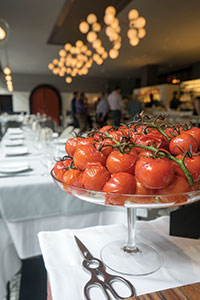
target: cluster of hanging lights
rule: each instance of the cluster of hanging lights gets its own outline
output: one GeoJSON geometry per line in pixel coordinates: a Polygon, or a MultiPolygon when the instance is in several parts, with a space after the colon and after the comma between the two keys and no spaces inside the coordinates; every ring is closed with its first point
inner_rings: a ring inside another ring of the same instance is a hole
{"type": "Polygon", "coordinates": [[[5,67],[3,71],[5,76],[7,87],[9,92],[13,92],[13,86],[11,73],[11,69],[9,67],[5,67]]]}
{"type": "MultiPolygon", "coordinates": [[[[120,35],[121,29],[118,18],[116,16],[116,9],[112,6],[108,6],[105,10],[104,20],[105,26],[105,33],[112,45],[112,49],[106,50],[102,44],[102,42],[98,35],[102,28],[95,14],[91,13],[87,16],[86,20],[82,21],[79,25],[80,32],[86,35],[86,38],[92,49],[91,51],[81,40],[76,41],[75,45],[73,46],[69,43],[64,44],[64,49],[59,50],[59,59],[54,59],[47,67],[56,75],[62,77],[66,76],[65,80],[67,84],[72,82],[72,77],[79,75],[86,75],[94,62],[99,65],[102,65],[104,61],[108,56],[112,59],[116,59],[119,55],[119,51],[121,47],[122,39],[120,35]]],[[[146,23],[145,17],[139,16],[139,12],[135,9],[133,9],[128,12],[129,26],[127,33],[130,45],[134,47],[138,45],[140,40],[145,37],[146,31],[144,27],[146,23]]]]}

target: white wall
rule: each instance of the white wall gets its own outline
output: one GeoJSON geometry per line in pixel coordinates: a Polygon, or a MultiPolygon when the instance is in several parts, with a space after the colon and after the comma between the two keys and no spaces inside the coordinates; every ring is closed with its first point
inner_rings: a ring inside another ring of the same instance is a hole
{"type": "MultiPolygon", "coordinates": [[[[15,112],[19,112],[21,111],[29,113],[29,98],[30,94],[31,93],[22,91],[23,92],[15,91],[17,92],[14,91],[12,95],[13,97],[13,111],[15,112]]],[[[62,103],[62,114],[64,118],[66,114],[66,111],[70,111],[71,109],[71,100],[73,96],[73,93],[61,93],[62,103]]],[[[90,101],[95,97],[98,95],[95,93],[86,93],[86,95],[90,101]]],[[[7,89],[1,88],[0,86],[0,94],[10,94],[7,89]]]]}

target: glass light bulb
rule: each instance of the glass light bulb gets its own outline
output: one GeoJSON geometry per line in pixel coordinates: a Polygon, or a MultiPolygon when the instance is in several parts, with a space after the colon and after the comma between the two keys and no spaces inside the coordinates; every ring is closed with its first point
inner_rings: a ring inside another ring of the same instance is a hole
{"type": "Polygon", "coordinates": [[[70,43],[66,43],[64,46],[65,50],[68,51],[71,49],[72,45],[70,43]]]}
{"type": "Polygon", "coordinates": [[[58,59],[53,59],[53,64],[56,65],[59,63],[58,59]]]}
{"type": "Polygon", "coordinates": [[[106,14],[104,17],[104,21],[106,25],[110,25],[113,21],[115,18],[113,14],[106,14]]]}
{"type": "Polygon", "coordinates": [[[105,50],[104,47],[100,46],[102,47],[97,48],[97,50],[96,50],[99,54],[103,54],[105,50]]]}
{"type": "Polygon", "coordinates": [[[135,37],[134,38],[129,40],[131,46],[137,46],[139,43],[139,38],[137,36],[135,37]]]}
{"type": "Polygon", "coordinates": [[[59,72],[59,68],[54,68],[53,70],[53,74],[57,75],[59,72]]]}
{"type": "Polygon", "coordinates": [[[137,30],[132,28],[128,30],[127,35],[129,39],[134,39],[137,35],[137,30]]]}
{"type": "Polygon", "coordinates": [[[86,53],[87,56],[91,56],[92,55],[92,51],[91,50],[87,50],[86,53]]]}
{"type": "Polygon", "coordinates": [[[97,22],[97,18],[95,14],[89,14],[87,17],[87,21],[89,24],[93,24],[93,23],[97,22]]]}
{"type": "Polygon", "coordinates": [[[107,26],[105,32],[108,37],[113,36],[111,35],[115,33],[115,32],[111,26],[107,26]]]}
{"type": "Polygon", "coordinates": [[[96,53],[93,55],[93,59],[95,62],[99,60],[100,56],[96,53]]]}
{"type": "Polygon", "coordinates": [[[69,76],[68,75],[65,79],[66,83],[71,83],[72,82],[72,78],[69,76]]]}
{"type": "Polygon", "coordinates": [[[115,42],[113,48],[117,50],[119,50],[121,47],[121,43],[119,42],[115,42]]]}
{"type": "Polygon", "coordinates": [[[108,53],[106,51],[102,54],[102,58],[105,59],[108,57],[108,53]]]}
{"type": "Polygon", "coordinates": [[[77,40],[75,44],[77,48],[78,47],[79,48],[83,46],[84,45],[83,41],[79,40],[77,40]]]}
{"type": "Polygon", "coordinates": [[[6,34],[5,30],[1,27],[0,28],[0,40],[4,40],[6,38],[6,34]]]}
{"type": "Polygon", "coordinates": [[[135,27],[137,28],[141,28],[145,26],[146,25],[146,21],[144,17],[139,17],[135,22],[135,27]]]}
{"type": "Polygon", "coordinates": [[[115,18],[110,25],[111,27],[115,29],[116,28],[119,26],[119,20],[116,18],[115,18]]]}
{"type": "Polygon", "coordinates": [[[100,24],[96,22],[97,23],[92,24],[92,30],[96,32],[99,32],[101,29],[101,25],[100,24]]]}
{"type": "Polygon", "coordinates": [[[97,39],[97,35],[96,32],[92,31],[91,31],[87,34],[87,38],[88,42],[92,43],[97,39]]]}
{"type": "Polygon", "coordinates": [[[61,77],[62,77],[66,74],[61,70],[60,70],[59,75],[61,77]]]}
{"type": "Polygon", "coordinates": [[[105,10],[105,14],[110,14],[115,15],[116,14],[116,10],[115,7],[111,6],[108,6],[105,10]]]}
{"type": "Polygon", "coordinates": [[[53,70],[54,69],[54,65],[51,63],[49,63],[48,66],[49,70],[53,70]]]}
{"type": "Polygon", "coordinates": [[[146,30],[144,28],[140,28],[138,31],[138,36],[140,39],[144,38],[146,34],[146,30]]]}
{"type": "Polygon", "coordinates": [[[83,33],[85,34],[86,33],[89,31],[89,24],[86,22],[84,21],[80,23],[79,26],[79,30],[83,33]]]}
{"type": "Polygon", "coordinates": [[[95,47],[95,49],[101,46],[101,44],[102,44],[100,39],[98,39],[94,41],[92,45],[94,49],[95,47]]]}
{"type": "Polygon", "coordinates": [[[99,59],[95,62],[99,65],[103,64],[103,59],[101,58],[99,59]]]}
{"type": "Polygon", "coordinates": [[[88,49],[89,48],[85,45],[81,47],[81,52],[86,53],[88,49]]]}
{"type": "Polygon", "coordinates": [[[6,75],[5,78],[7,81],[11,81],[12,79],[11,75],[6,75]]]}
{"type": "Polygon", "coordinates": [[[5,72],[3,73],[7,75],[11,74],[11,72],[10,68],[6,67],[7,68],[4,68],[3,72],[5,72]]]}
{"type": "Polygon", "coordinates": [[[115,49],[111,49],[109,52],[109,55],[111,59],[116,59],[118,57],[119,53],[119,51],[115,49]]]}
{"type": "Polygon", "coordinates": [[[66,51],[63,49],[62,48],[59,52],[59,55],[62,57],[66,56],[66,51]]]}
{"type": "Polygon", "coordinates": [[[128,16],[129,20],[137,19],[139,15],[139,12],[135,9],[133,9],[129,11],[128,16]]]}

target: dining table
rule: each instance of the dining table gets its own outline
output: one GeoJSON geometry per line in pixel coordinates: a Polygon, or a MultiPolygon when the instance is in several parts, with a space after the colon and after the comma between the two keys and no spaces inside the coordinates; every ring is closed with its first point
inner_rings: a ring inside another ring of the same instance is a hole
{"type": "Polygon", "coordinates": [[[123,209],[101,206],[91,203],[84,202],[60,190],[54,183],[50,175],[50,171],[55,163],[55,160],[65,155],[65,143],[68,138],[72,137],[71,133],[63,141],[58,138],[40,142],[38,136],[38,132],[24,126],[23,128],[9,128],[3,137],[0,143],[0,234],[1,238],[0,249],[0,265],[5,267],[0,268],[0,300],[4,298],[6,294],[6,283],[21,269],[21,260],[34,257],[41,255],[41,249],[38,240],[37,234],[42,231],[54,231],[68,228],[78,229],[93,226],[117,223],[125,223],[126,216],[123,209]]]}

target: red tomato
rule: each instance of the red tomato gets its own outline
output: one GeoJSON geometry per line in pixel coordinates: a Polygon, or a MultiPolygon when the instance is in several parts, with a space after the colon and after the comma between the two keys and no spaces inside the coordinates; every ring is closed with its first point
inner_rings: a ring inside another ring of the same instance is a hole
{"type": "Polygon", "coordinates": [[[65,145],[65,150],[67,154],[71,157],[73,157],[73,155],[78,145],[81,140],[81,138],[79,137],[75,137],[77,138],[72,138],[68,139],[65,145]]]}
{"type": "Polygon", "coordinates": [[[186,151],[189,151],[190,147],[192,148],[192,152],[196,152],[198,148],[198,145],[194,137],[189,134],[185,133],[183,133],[178,136],[172,139],[169,144],[169,149],[171,153],[175,155],[182,154],[186,151]]]}
{"type": "Polygon", "coordinates": [[[65,173],[66,169],[66,167],[69,167],[72,162],[72,159],[67,159],[65,160],[56,162],[55,166],[54,167],[54,171],[55,175],[58,180],[62,181],[63,175],[65,173]]]}
{"type": "Polygon", "coordinates": [[[70,169],[66,171],[63,175],[63,183],[69,185],[70,185],[78,187],[82,187],[82,185],[80,181],[81,176],[82,172],[76,169],[70,169]]]}
{"type": "Polygon", "coordinates": [[[193,136],[197,142],[198,146],[199,149],[200,147],[200,128],[196,127],[193,127],[189,130],[184,132],[193,136]]]}
{"type": "Polygon", "coordinates": [[[135,193],[136,183],[134,176],[128,173],[120,172],[112,175],[109,181],[107,181],[103,188],[103,192],[114,193],[113,195],[110,194],[106,195],[106,198],[105,203],[111,205],[124,205],[124,202],[128,200],[127,197],[122,195],[123,194],[133,194],[135,193]]]}
{"type": "Polygon", "coordinates": [[[139,159],[143,157],[153,157],[153,153],[149,150],[142,149],[144,150],[142,151],[138,154],[138,157],[139,159]]]}
{"type": "Polygon", "coordinates": [[[87,145],[79,146],[76,150],[74,154],[74,165],[75,165],[77,169],[84,170],[89,162],[100,162],[104,167],[106,162],[106,157],[101,152],[96,149],[94,145],[90,144],[87,145]]]}
{"type": "Polygon", "coordinates": [[[155,192],[155,190],[145,188],[145,187],[141,185],[141,184],[136,177],[136,189],[135,194],[137,195],[130,197],[130,201],[138,203],[151,203],[155,202],[155,197],[153,196],[155,192]],[[147,196],[148,195],[153,195],[149,197],[147,197],[147,196]],[[145,196],[146,194],[146,197],[145,196]]]}
{"type": "Polygon", "coordinates": [[[101,191],[106,182],[110,179],[110,173],[105,169],[107,168],[103,167],[100,163],[89,163],[87,167],[84,171],[81,177],[81,182],[84,188],[91,190],[101,191]]]}
{"type": "Polygon", "coordinates": [[[110,139],[106,139],[97,143],[95,143],[95,145],[96,149],[102,152],[106,157],[112,152],[114,148],[113,149],[112,145],[116,145],[117,144],[110,139]]]}
{"type": "Polygon", "coordinates": [[[136,182],[134,176],[130,174],[122,172],[117,173],[110,176],[112,177],[106,183],[103,188],[103,192],[115,193],[124,194],[134,194],[135,192],[136,186],[136,182]]]}
{"type": "MultiPolygon", "coordinates": [[[[103,126],[103,127],[98,130],[98,131],[103,132],[107,132],[108,130],[109,134],[112,130],[113,132],[112,126],[103,126]]],[[[99,133],[95,133],[94,138],[93,136],[94,140],[99,141],[101,141],[103,137],[104,137],[106,136],[99,133]]]]}
{"type": "MultiPolygon", "coordinates": [[[[193,178],[194,182],[196,182],[200,180],[200,155],[195,155],[190,158],[191,157],[185,157],[184,162],[186,167],[189,171],[191,174],[193,178]]],[[[178,175],[184,177],[185,179],[185,175],[181,168],[175,163],[176,164],[175,171],[178,175]]],[[[177,158],[180,159],[182,158],[182,155],[178,155],[177,158]]]]}
{"type": "Polygon", "coordinates": [[[174,168],[172,164],[169,160],[161,158],[155,158],[157,159],[149,158],[142,158],[136,162],[135,173],[137,178],[144,187],[152,189],[159,189],[167,187],[172,181],[174,177],[174,168]]]}
{"type": "Polygon", "coordinates": [[[187,201],[187,195],[170,195],[173,194],[185,193],[189,191],[189,185],[186,179],[180,176],[174,176],[174,178],[170,185],[169,184],[166,188],[160,189],[157,192],[157,194],[162,195],[167,195],[169,196],[161,197],[161,202],[183,202],[187,201]]]}
{"type": "Polygon", "coordinates": [[[106,165],[107,169],[112,173],[124,172],[132,174],[134,173],[136,158],[137,160],[137,155],[136,153],[132,151],[131,154],[124,154],[118,151],[112,151],[108,157],[107,156],[106,165]]]}
{"type": "Polygon", "coordinates": [[[199,191],[200,189],[200,181],[195,182],[193,185],[190,186],[190,191],[199,191]]]}
{"type": "Polygon", "coordinates": [[[85,138],[81,138],[81,140],[79,140],[78,145],[83,145],[94,144],[94,139],[91,137],[87,137],[85,138]]]}

